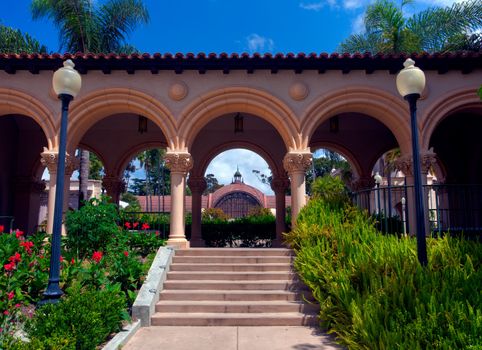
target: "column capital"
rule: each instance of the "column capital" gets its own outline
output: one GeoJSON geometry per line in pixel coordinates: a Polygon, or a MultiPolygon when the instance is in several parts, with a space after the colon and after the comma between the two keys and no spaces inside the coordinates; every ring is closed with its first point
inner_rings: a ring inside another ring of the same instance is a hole
{"type": "Polygon", "coordinates": [[[112,196],[114,194],[119,194],[125,191],[126,186],[125,182],[121,179],[117,177],[113,176],[104,176],[102,180],[102,185],[105,189],[108,194],[112,196]]]}
{"type": "MultiPolygon", "coordinates": [[[[420,153],[421,171],[422,173],[427,174],[432,166],[437,162],[437,157],[435,151],[434,153],[432,148],[428,150],[420,153]]],[[[396,169],[400,170],[407,176],[413,176],[413,157],[410,155],[401,156],[401,157],[395,161],[395,165],[396,169]]]]}
{"type": "Polygon", "coordinates": [[[80,163],[80,162],[79,158],[66,154],[65,165],[65,175],[69,177],[72,175],[75,170],[79,169],[80,163]]]}
{"type": "Polygon", "coordinates": [[[193,161],[190,153],[184,152],[167,152],[164,157],[165,163],[167,167],[172,171],[170,172],[179,173],[183,173],[185,174],[191,170],[193,166],[193,161]]]}
{"type": "Polygon", "coordinates": [[[49,172],[49,174],[53,174],[57,172],[57,167],[58,153],[55,151],[51,151],[44,148],[44,151],[40,154],[41,156],[41,164],[47,168],[49,172]]]}
{"type": "Polygon", "coordinates": [[[352,191],[360,191],[364,190],[371,189],[375,186],[375,179],[371,176],[363,176],[351,182],[351,185],[352,191]]]}
{"type": "Polygon", "coordinates": [[[192,192],[193,193],[203,193],[207,187],[207,184],[204,178],[200,177],[190,177],[188,180],[188,185],[192,192]]]}
{"type": "MultiPolygon", "coordinates": [[[[47,168],[50,174],[57,174],[58,153],[57,151],[47,150],[45,147],[44,150],[41,154],[41,164],[47,168]]],[[[74,170],[78,169],[79,165],[79,159],[66,153],[65,166],[65,176],[71,176],[74,170]]]]}
{"type": "Polygon", "coordinates": [[[274,178],[271,183],[271,187],[274,192],[276,193],[280,192],[284,194],[289,187],[290,185],[290,182],[288,178],[284,177],[282,178],[274,178]]]}
{"type": "Polygon", "coordinates": [[[295,172],[305,172],[311,166],[312,162],[312,154],[309,152],[288,152],[285,156],[283,160],[283,164],[284,168],[289,174],[295,172]]]}

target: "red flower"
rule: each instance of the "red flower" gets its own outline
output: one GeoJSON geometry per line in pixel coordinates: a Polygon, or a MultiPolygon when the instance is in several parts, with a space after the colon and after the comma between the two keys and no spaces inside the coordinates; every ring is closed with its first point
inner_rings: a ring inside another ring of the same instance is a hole
{"type": "Polygon", "coordinates": [[[155,233],[156,236],[159,236],[160,234],[159,230],[158,232],[157,230],[155,233]]]}
{"type": "Polygon", "coordinates": [[[131,224],[129,222],[125,222],[124,226],[128,229],[132,228],[131,227],[131,224]]]}
{"type": "Polygon", "coordinates": [[[14,292],[12,291],[7,294],[8,296],[8,300],[10,300],[14,298],[14,292]]]}
{"type": "Polygon", "coordinates": [[[9,258],[9,261],[13,263],[16,263],[21,261],[21,256],[17,251],[14,255],[9,258]]]}
{"type": "Polygon", "coordinates": [[[16,238],[18,239],[25,234],[24,233],[24,232],[20,230],[17,229],[15,232],[16,238]]]}
{"type": "Polygon", "coordinates": [[[75,261],[73,257],[71,260],[71,264],[75,264],[75,261]]]}
{"type": "Polygon", "coordinates": [[[138,222],[134,222],[133,224],[133,228],[135,228],[140,224],[138,222]]]}
{"type": "Polygon", "coordinates": [[[15,308],[20,308],[21,306],[21,304],[17,303],[16,305],[15,303],[15,308]]]}
{"type": "Polygon", "coordinates": [[[6,310],[2,313],[5,315],[9,315],[10,314],[8,310],[6,310]]]}
{"type": "Polygon", "coordinates": [[[4,269],[7,271],[11,271],[16,268],[14,267],[16,266],[15,263],[11,262],[12,263],[6,264],[4,265],[4,269]]]}
{"type": "Polygon", "coordinates": [[[25,251],[29,254],[31,254],[31,249],[34,245],[34,243],[30,241],[26,241],[24,242],[20,242],[20,246],[24,247],[25,251]]]}
{"type": "Polygon", "coordinates": [[[150,228],[149,224],[147,223],[143,223],[142,226],[142,230],[146,230],[150,228]]]}
{"type": "Polygon", "coordinates": [[[3,233],[5,228],[4,227],[3,225],[0,225],[0,233],[3,233]]]}
{"type": "Polygon", "coordinates": [[[40,260],[41,259],[44,259],[44,255],[40,254],[42,255],[39,255],[40,260]]]}
{"type": "Polygon", "coordinates": [[[125,251],[123,252],[124,256],[128,257],[129,253],[128,251],[125,251]]]}
{"type": "Polygon", "coordinates": [[[99,251],[95,251],[92,256],[92,260],[93,260],[97,263],[99,263],[103,256],[103,253],[99,251]]]}
{"type": "Polygon", "coordinates": [[[64,259],[63,256],[60,256],[60,259],[59,259],[61,263],[65,260],[64,259]]]}

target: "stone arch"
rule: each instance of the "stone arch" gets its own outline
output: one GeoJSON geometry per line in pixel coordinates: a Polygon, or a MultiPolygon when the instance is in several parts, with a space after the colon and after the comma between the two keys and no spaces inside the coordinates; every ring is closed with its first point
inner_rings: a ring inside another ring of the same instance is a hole
{"type": "Polygon", "coordinates": [[[194,159],[194,163],[195,165],[192,174],[197,177],[203,177],[206,170],[209,165],[214,158],[221,153],[225,151],[237,148],[247,149],[257,154],[267,162],[273,174],[273,177],[278,176],[282,173],[282,169],[280,170],[276,162],[269,153],[262,148],[253,143],[242,141],[235,141],[226,143],[210,150],[198,164],[196,159],[194,159]]]}
{"type": "Polygon", "coordinates": [[[30,95],[20,91],[12,89],[0,88],[0,115],[17,114],[26,116],[32,118],[42,129],[47,140],[48,149],[52,149],[57,147],[56,133],[54,124],[51,118],[53,114],[44,104],[30,95]]]}
{"type": "Polygon", "coordinates": [[[243,184],[242,185],[236,184],[224,186],[212,194],[213,195],[212,201],[214,208],[218,204],[222,198],[231,193],[238,192],[242,192],[247,194],[251,196],[256,199],[260,205],[264,206],[264,194],[259,190],[249,185],[243,184]]]}
{"type": "Polygon", "coordinates": [[[448,116],[462,110],[475,108],[482,113],[482,103],[476,92],[476,86],[472,89],[468,89],[460,90],[455,92],[451,91],[443,95],[431,104],[422,117],[424,123],[422,124],[421,145],[421,150],[428,150],[431,138],[438,125],[448,116]]]}
{"type": "Polygon", "coordinates": [[[131,159],[136,155],[143,151],[155,148],[166,148],[166,144],[161,143],[157,142],[149,142],[140,144],[130,149],[129,153],[126,153],[116,165],[114,169],[112,169],[112,176],[121,176],[123,171],[127,166],[131,159]]]}
{"type": "Polygon", "coordinates": [[[179,149],[191,147],[199,131],[208,123],[212,120],[225,114],[238,112],[245,113],[250,113],[263,119],[272,125],[278,132],[285,143],[286,149],[295,148],[299,148],[300,143],[299,130],[299,122],[291,109],[282,101],[267,92],[256,89],[243,87],[230,87],[228,88],[212,91],[198,98],[182,112],[179,124],[179,149]]]}
{"type": "Polygon", "coordinates": [[[307,109],[301,120],[301,133],[303,136],[303,146],[307,147],[311,138],[318,126],[330,118],[341,113],[355,112],[365,114],[376,119],[384,125],[391,131],[398,143],[403,154],[411,152],[411,137],[408,119],[409,115],[408,106],[401,98],[377,89],[360,86],[345,89],[341,89],[329,94],[318,97],[307,109]]]}
{"type": "Polygon", "coordinates": [[[359,178],[363,172],[362,168],[358,161],[351,151],[339,144],[331,142],[317,142],[310,145],[311,150],[313,153],[313,148],[321,148],[333,150],[343,156],[348,162],[354,171],[354,176],[359,178]]]}
{"type": "Polygon", "coordinates": [[[70,113],[69,142],[67,149],[72,150],[80,141],[85,132],[97,122],[112,115],[122,113],[132,113],[144,116],[152,121],[160,128],[171,147],[175,147],[176,133],[175,120],[170,110],[153,97],[136,90],[124,88],[113,88],[111,89],[99,90],[92,93],[73,103],[70,113]]]}

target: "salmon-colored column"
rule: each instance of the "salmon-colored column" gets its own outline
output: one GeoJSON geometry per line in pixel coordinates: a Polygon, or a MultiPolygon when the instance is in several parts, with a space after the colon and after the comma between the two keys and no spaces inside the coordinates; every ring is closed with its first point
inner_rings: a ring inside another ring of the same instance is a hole
{"type": "Polygon", "coordinates": [[[44,149],[44,152],[41,153],[41,161],[42,165],[48,169],[49,175],[49,190],[48,197],[47,220],[47,227],[46,229],[47,233],[52,234],[53,220],[55,201],[56,178],[57,176],[57,152],[44,149]]]}
{"type": "Polygon", "coordinates": [[[170,226],[170,232],[167,244],[181,248],[189,248],[189,243],[185,237],[184,216],[184,212],[185,182],[187,173],[191,169],[193,164],[191,155],[186,152],[176,152],[168,151],[164,157],[166,165],[171,170],[171,203],[170,226]]]}
{"type": "Polygon", "coordinates": [[[188,181],[189,188],[191,189],[192,195],[192,217],[191,232],[190,247],[200,247],[204,246],[204,242],[201,237],[201,229],[202,195],[207,186],[206,182],[204,178],[194,178],[190,177],[188,181]]]}
{"type": "Polygon", "coordinates": [[[280,247],[283,245],[282,238],[282,233],[286,231],[286,191],[290,183],[289,178],[274,178],[271,184],[271,187],[275,193],[276,205],[276,237],[272,244],[274,248],[275,247],[280,247]]]}
{"type": "Polygon", "coordinates": [[[292,221],[292,226],[296,226],[296,219],[301,209],[306,203],[306,196],[305,173],[307,169],[311,166],[312,160],[312,154],[307,150],[300,152],[290,152],[286,154],[283,160],[283,165],[289,176],[291,181],[291,199],[292,221]]]}
{"type": "MultiPolygon", "coordinates": [[[[47,167],[49,174],[49,191],[48,198],[47,221],[47,233],[52,234],[54,209],[55,205],[55,198],[56,184],[58,155],[57,151],[48,150],[44,148],[44,152],[41,153],[41,162],[43,166],[47,167]]],[[[66,154],[65,172],[63,214],[68,209],[70,193],[70,178],[74,170],[78,168],[79,163],[77,158],[66,154]]],[[[63,228],[64,233],[65,229],[63,228]]]]}

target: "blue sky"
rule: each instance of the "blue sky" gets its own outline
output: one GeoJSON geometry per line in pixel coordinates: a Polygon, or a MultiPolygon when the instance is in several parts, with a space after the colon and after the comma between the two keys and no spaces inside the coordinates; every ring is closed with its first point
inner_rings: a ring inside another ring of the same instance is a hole
{"type": "MultiPolygon", "coordinates": [[[[193,52],[262,53],[335,52],[340,42],[350,34],[359,32],[363,29],[362,22],[364,10],[371,0],[178,0],[144,0],[150,14],[150,23],[139,27],[131,36],[129,42],[142,52],[155,53],[193,52]]],[[[57,31],[48,20],[32,21],[29,0],[9,1],[0,15],[1,23],[28,33],[36,38],[52,52],[65,52],[59,47],[57,31]]],[[[229,184],[238,164],[246,183],[257,186],[266,193],[271,193],[270,189],[260,183],[252,173],[253,168],[269,174],[268,166],[260,157],[249,151],[235,150],[222,154],[215,158],[206,173],[214,173],[221,183],[229,184]],[[240,163],[232,163],[232,159],[239,159],[240,163]]],[[[406,8],[407,15],[432,5],[448,6],[459,0],[418,0],[406,8]]]]}
{"type": "MultiPolygon", "coordinates": [[[[128,40],[141,51],[150,53],[181,52],[217,52],[263,52],[306,52],[335,52],[339,43],[350,34],[361,30],[361,21],[364,10],[371,0],[176,0],[145,0],[151,19],[149,24],[139,27],[128,40]]],[[[64,52],[59,48],[57,31],[48,20],[32,21],[29,0],[8,1],[8,6],[4,6],[0,19],[3,24],[17,28],[32,35],[54,52],[64,52]]],[[[429,4],[450,5],[455,0],[417,0],[406,11],[415,11],[425,7],[429,4]]]]}

